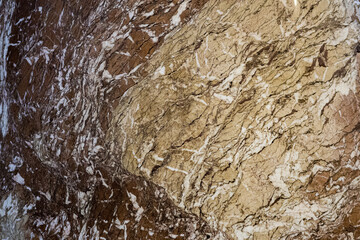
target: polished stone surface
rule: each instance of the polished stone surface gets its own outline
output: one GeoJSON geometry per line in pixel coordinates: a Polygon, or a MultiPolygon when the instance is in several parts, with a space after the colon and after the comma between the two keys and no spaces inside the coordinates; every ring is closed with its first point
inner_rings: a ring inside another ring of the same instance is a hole
{"type": "Polygon", "coordinates": [[[290,0],[268,1],[209,0],[83,1],[13,1],[0,2],[0,56],[0,127],[0,237],[14,239],[282,239],[360,239],[360,154],[359,147],[360,133],[359,84],[360,2],[351,0],[290,0]]]}

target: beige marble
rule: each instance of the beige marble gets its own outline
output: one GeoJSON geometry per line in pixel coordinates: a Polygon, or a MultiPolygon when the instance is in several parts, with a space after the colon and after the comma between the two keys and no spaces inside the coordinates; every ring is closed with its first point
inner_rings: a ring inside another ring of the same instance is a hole
{"type": "Polygon", "coordinates": [[[111,127],[107,134],[114,157],[106,162],[110,166],[120,162],[130,172],[142,176],[162,186],[176,204],[187,211],[202,217],[213,227],[226,232],[231,239],[279,239],[287,237],[307,239],[314,235],[321,237],[336,228],[355,203],[359,201],[358,189],[360,185],[359,132],[359,82],[356,47],[359,42],[359,1],[345,0],[215,1],[211,0],[189,23],[171,32],[144,68],[149,74],[124,94],[115,112],[111,127]]]}

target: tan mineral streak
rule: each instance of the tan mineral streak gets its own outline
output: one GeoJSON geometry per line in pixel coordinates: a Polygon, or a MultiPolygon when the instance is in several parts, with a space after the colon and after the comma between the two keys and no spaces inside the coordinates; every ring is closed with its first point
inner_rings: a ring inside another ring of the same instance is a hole
{"type": "MultiPolygon", "coordinates": [[[[177,205],[204,218],[214,227],[226,232],[234,239],[268,239],[321,237],[337,227],[359,199],[359,125],[360,119],[357,62],[355,48],[359,41],[358,2],[348,0],[268,1],[264,0],[246,1],[213,1],[208,2],[204,9],[187,24],[169,34],[148,64],[146,72],[151,73],[129,90],[122,98],[114,116],[108,139],[116,143],[114,148],[119,154],[123,166],[132,173],[144,176],[164,188],[177,205]],[[339,171],[343,181],[337,181],[339,171]]],[[[107,164],[112,165],[119,160],[114,158],[107,164]]]]}

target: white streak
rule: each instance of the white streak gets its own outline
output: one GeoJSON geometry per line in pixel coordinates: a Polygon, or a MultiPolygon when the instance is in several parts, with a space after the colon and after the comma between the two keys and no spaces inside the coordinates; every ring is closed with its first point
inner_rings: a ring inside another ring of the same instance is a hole
{"type": "Polygon", "coordinates": [[[231,96],[227,96],[220,94],[215,93],[214,96],[219,99],[226,102],[226,103],[231,104],[229,103],[233,102],[233,97],[231,96]]]}
{"type": "Polygon", "coordinates": [[[19,184],[24,185],[25,183],[24,179],[18,172],[13,178],[13,180],[19,184]]]}
{"type": "Polygon", "coordinates": [[[142,216],[142,212],[143,214],[144,210],[142,207],[141,208],[137,202],[137,197],[133,194],[129,192],[127,192],[128,197],[129,197],[131,202],[132,202],[133,207],[137,210],[136,215],[136,219],[134,220],[139,221],[140,221],[140,220],[142,216]]]}
{"type": "Polygon", "coordinates": [[[184,173],[186,175],[189,173],[183,170],[178,169],[168,166],[166,166],[166,168],[172,171],[184,173]]]}
{"type": "MultiPolygon", "coordinates": [[[[6,67],[8,48],[10,45],[10,36],[12,27],[11,22],[12,15],[15,7],[15,3],[13,1],[9,1],[5,3],[3,14],[3,21],[0,26],[1,33],[0,38],[0,94],[1,98],[0,103],[0,125],[2,137],[5,137],[8,131],[8,112],[9,100],[7,95],[6,86],[6,78],[7,76],[6,67]]],[[[2,1],[0,5],[2,5],[2,1]]]]}
{"type": "Polygon", "coordinates": [[[177,13],[171,18],[171,25],[174,26],[178,26],[181,21],[180,15],[186,10],[187,6],[187,5],[189,2],[189,0],[184,0],[186,1],[182,2],[178,9],[177,13]]]}
{"type": "Polygon", "coordinates": [[[154,8],[153,10],[147,13],[144,13],[143,16],[146,17],[146,18],[154,15],[154,8]]]}
{"type": "Polygon", "coordinates": [[[201,68],[198,57],[198,55],[196,52],[195,54],[197,66],[199,68],[201,68]]]}

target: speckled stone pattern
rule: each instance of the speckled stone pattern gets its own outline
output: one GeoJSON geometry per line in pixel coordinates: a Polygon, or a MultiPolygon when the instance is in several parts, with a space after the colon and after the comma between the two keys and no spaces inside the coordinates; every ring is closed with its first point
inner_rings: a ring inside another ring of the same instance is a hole
{"type": "Polygon", "coordinates": [[[360,2],[356,0],[164,0],[76,0],[72,1],[52,0],[2,0],[0,7],[0,239],[260,239],[360,239],[360,108],[359,98],[360,36],[360,2]]]}

